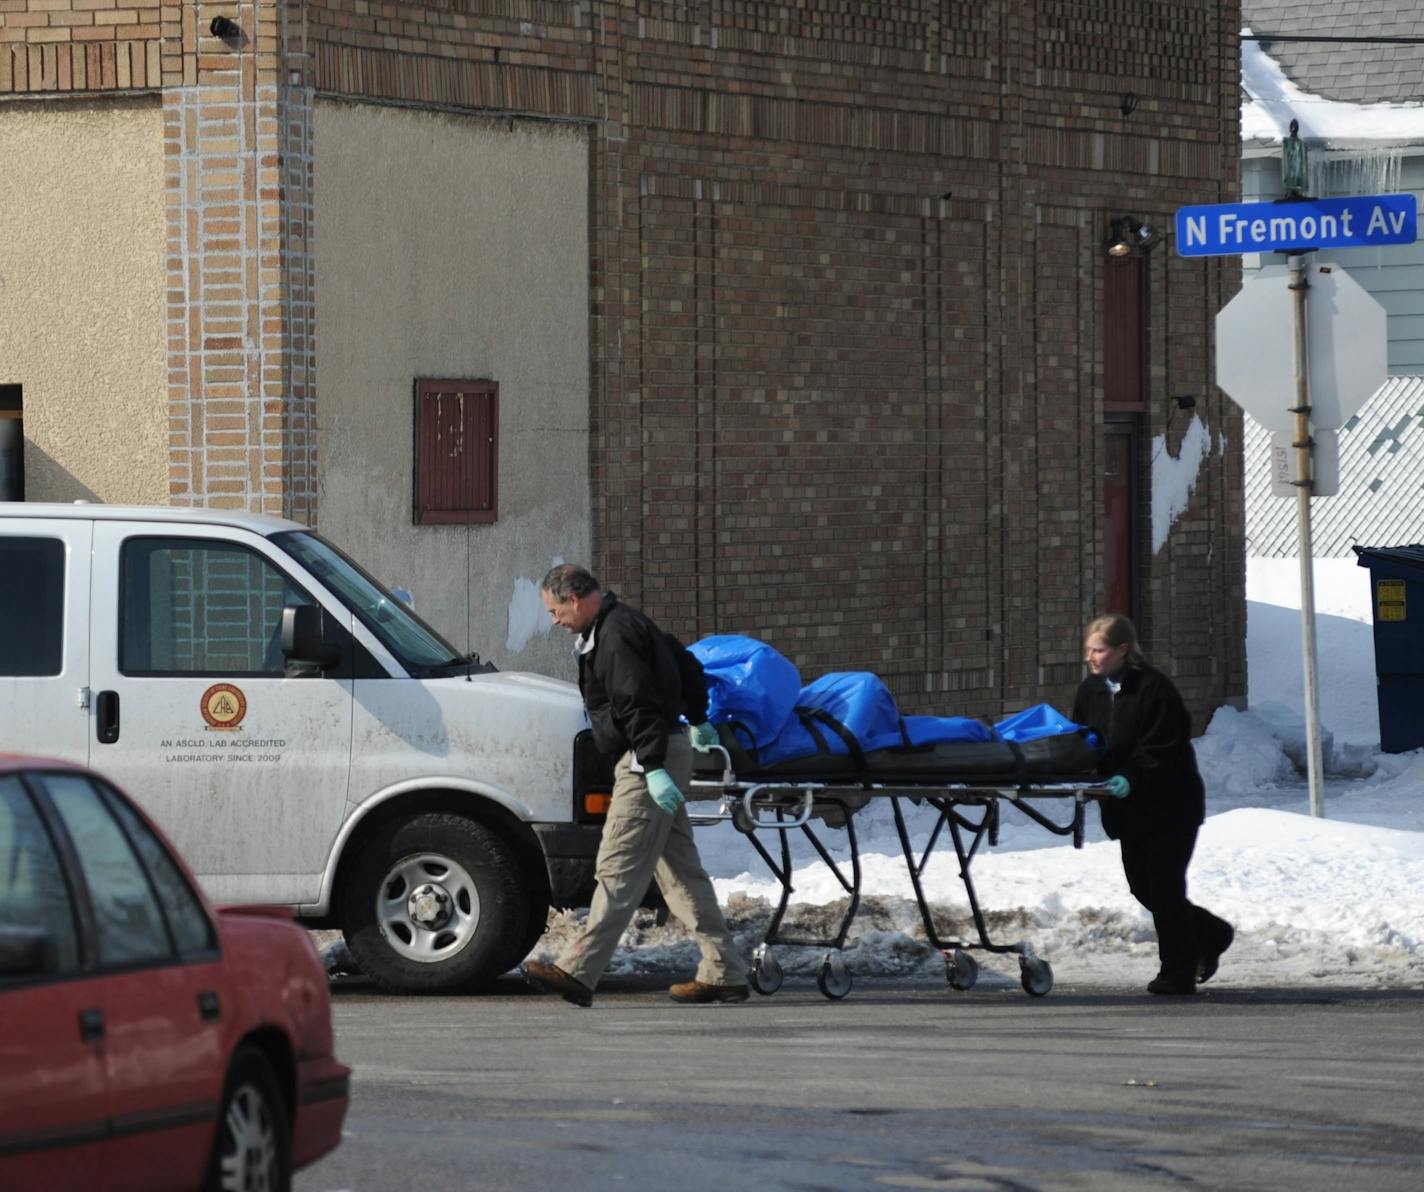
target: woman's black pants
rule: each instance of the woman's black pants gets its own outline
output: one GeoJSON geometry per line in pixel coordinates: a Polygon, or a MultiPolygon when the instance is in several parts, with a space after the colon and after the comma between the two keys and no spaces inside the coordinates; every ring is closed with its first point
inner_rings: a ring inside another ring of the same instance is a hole
{"type": "Polygon", "coordinates": [[[1230,924],[1187,899],[1187,868],[1195,846],[1197,826],[1163,828],[1145,835],[1124,836],[1120,842],[1123,867],[1131,893],[1152,914],[1158,938],[1162,977],[1178,982],[1194,984],[1199,957],[1220,952],[1230,938],[1230,924]]]}

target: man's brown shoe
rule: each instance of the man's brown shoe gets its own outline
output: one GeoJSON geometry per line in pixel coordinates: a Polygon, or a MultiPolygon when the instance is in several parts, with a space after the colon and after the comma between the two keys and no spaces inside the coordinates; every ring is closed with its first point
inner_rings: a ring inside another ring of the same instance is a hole
{"type": "Polygon", "coordinates": [[[593,991],[555,965],[529,961],[522,966],[521,971],[527,983],[542,992],[559,994],[566,1001],[578,1006],[587,1007],[592,1005],[593,991]]]}
{"type": "Polygon", "coordinates": [[[668,990],[671,1000],[685,1004],[733,1003],[746,1001],[749,996],[749,988],[748,984],[732,985],[714,985],[695,980],[672,985],[668,990]]]}

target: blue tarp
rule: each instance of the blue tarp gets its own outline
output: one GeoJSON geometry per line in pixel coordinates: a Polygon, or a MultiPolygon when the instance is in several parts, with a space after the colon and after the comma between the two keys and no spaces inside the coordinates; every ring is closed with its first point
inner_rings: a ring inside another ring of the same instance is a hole
{"type": "Polygon", "coordinates": [[[826,753],[843,756],[853,751],[843,734],[848,732],[861,752],[906,746],[925,746],[945,742],[1003,740],[1019,744],[1069,733],[1082,733],[1095,748],[1095,737],[1047,704],[1039,704],[1004,718],[992,727],[978,720],[957,716],[900,715],[889,688],[870,672],[832,672],[803,687],[797,667],[772,647],[749,636],[716,634],[689,646],[704,667],[709,688],[709,719],[715,724],[730,724],[738,740],[765,765],[826,753]],[[826,722],[830,717],[843,731],[826,722]]]}
{"type": "Polygon", "coordinates": [[[1009,716],[995,723],[994,728],[995,735],[1000,739],[1021,744],[1030,741],[1079,731],[1081,726],[1077,725],[1048,704],[1039,704],[1009,716]]]}
{"type": "Polygon", "coordinates": [[[965,717],[950,716],[909,715],[901,718],[907,743],[913,746],[921,746],[945,742],[966,741],[989,741],[995,738],[992,729],[981,721],[965,717]]]}
{"type": "Polygon", "coordinates": [[[832,672],[802,689],[796,703],[797,718],[786,725],[775,741],[760,750],[759,760],[766,764],[824,753],[842,756],[851,752],[851,746],[834,727],[817,718],[816,713],[823,713],[848,731],[861,751],[898,747],[904,743],[898,711],[890,691],[878,677],[867,672],[832,672]]]}
{"type": "Polygon", "coordinates": [[[688,647],[702,664],[707,680],[709,700],[709,721],[732,726],[742,744],[758,750],[775,741],[789,720],[794,720],[793,712],[802,684],[797,667],[773,648],[753,638],[737,635],[717,635],[704,638],[688,647]]]}

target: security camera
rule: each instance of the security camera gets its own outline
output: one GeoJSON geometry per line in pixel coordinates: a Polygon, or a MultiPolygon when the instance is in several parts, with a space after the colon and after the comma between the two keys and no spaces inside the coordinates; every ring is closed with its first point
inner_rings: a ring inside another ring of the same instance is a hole
{"type": "Polygon", "coordinates": [[[212,19],[209,26],[212,36],[219,39],[226,40],[239,37],[241,33],[240,27],[236,22],[225,16],[217,16],[212,19]]]}

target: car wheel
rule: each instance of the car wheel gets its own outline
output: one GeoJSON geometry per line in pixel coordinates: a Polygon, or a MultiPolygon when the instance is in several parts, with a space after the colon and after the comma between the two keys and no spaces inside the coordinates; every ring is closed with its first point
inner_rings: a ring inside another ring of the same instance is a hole
{"type": "Polygon", "coordinates": [[[371,839],[360,852],[343,890],[341,919],[347,944],[360,970],[387,991],[445,993],[468,989],[492,980],[523,957],[511,959],[515,944],[529,933],[530,905],[521,868],[506,841],[483,824],[455,814],[425,813],[402,822],[393,832],[371,839]]]}
{"type": "Polygon", "coordinates": [[[288,1192],[291,1179],[290,1131],[286,1104],[270,1062],[257,1047],[243,1046],[235,1053],[224,1087],[221,1111],[209,1164],[205,1192],[288,1192]]]}

